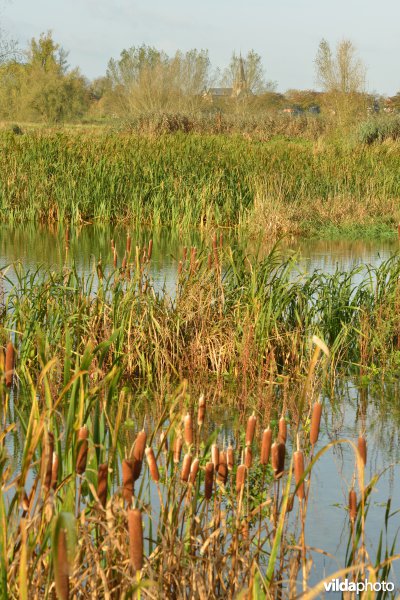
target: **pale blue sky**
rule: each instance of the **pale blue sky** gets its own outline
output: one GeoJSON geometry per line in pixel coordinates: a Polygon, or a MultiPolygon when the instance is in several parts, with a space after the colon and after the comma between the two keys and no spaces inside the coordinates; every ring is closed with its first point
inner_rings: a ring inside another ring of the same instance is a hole
{"type": "Polygon", "coordinates": [[[0,0],[2,6],[0,17],[2,27],[23,46],[32,37],[51,28],[56,40],[68,50],[70,66],[79,66],[84,74],[90,78],[104,74],[109,57],[118,57],[123,48],[143,43],[153,45],[170,53],[177,49],[208,48],[213,66],[225,67],[233,49],[243,53],[252,48],[261,54],[268,78],[277,81],[279,90],[316,87],[313,62],[319,41],[323,36],[333,45],[343,37],[350,38],[358,48],[360,56],[367,66],[367,82],[369,90],[392,95],[400,89],[400,27],[400,0],[246,0],[203,0],[198,2],[179,0],[147,0],[140,2],[133,0],[0,0]]]}

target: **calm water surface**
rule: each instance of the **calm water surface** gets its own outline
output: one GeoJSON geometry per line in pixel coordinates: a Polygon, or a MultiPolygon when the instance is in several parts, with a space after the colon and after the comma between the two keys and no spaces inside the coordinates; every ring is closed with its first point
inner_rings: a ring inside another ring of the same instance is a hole
{"type": "MultiPolygon", "coordinates": [[[[400,526],[400,480],[400,386],[395,382],[383,382],[362,390],[351,382],[341,382],[334,399],[325,399],[323,430],[319,447],[336,439],[347,438],[356,441],[362,426],[368,431],[368,464],[366,472],[366,482],[376,473],[384,472],[372,492],[366,526],[368,551],[374,563],[381,533],[386,544],[385,514],[388,498],[392,500],[387,538],[389,548],[400,526]]],[[[324,550],[326,555],[314,550],[310,581],[315,582],[343,566],[349,531],[347,512],[348,491],[355,473],[354,453],[347,444],[331,448],[320,460],[313,471],[306,532],[306,543],[311,547],[324,550]]],[[[89,272],[100,257],[106,266],[112,261],[110,239],[114,238],[121,261],[125,249],[126,230],[117,228],[86,226],[70,232],[67,252],[65,232],[62,228],[51,230],[39,227],[12,227],[0,226],[0,267],[20,260],[26,268],[35,269],[40,265],[55,267],[74,261],[81,272],[89,272]]],[[[298,254],[301,268],[307,271],[320,270],[330,273],[338,267],[347,270],[359,264],[377,265],[399,250],[398,242],[308,242],[286,245],[285,252],[294,251],[298,254]]],[[[152,267],[152,275],[158,289],[173,289],[176,275],[176,266],[183,247],[195,245],[200,249],[211,242],[197,233],[182,236],[177,233],[131,232],[132,246],[146,244],[151,237],[154,241],[152,267]]],[[[390,578],[400,590],[400,563],[395,563],[390,578]]],[[[226,418],[215,415],[228,432],[232,424],[226,418]]],[[[400,552],[400,543],[396,544],[395,552],[400,552]]],[[[254,247],[254,241],[249,247],[250,252],[254,247]]]]}

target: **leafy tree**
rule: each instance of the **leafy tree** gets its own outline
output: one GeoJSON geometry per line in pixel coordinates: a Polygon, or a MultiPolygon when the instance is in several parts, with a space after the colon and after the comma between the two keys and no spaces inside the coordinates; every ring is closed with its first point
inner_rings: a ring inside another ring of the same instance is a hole
{"type": "Polygon", "coordinates": [[[222,81],[226,86],[233,87],[240,75],[241,61],[243,65],[247,91],[254,94],[259,94],[268,91],[274,91],[276,88],[276,82],[268,81],[266,78],[261,56],[253,50],[250,50],[245,57],[238,56],[234,51],[229,64],[223,75],[222,81]]]}

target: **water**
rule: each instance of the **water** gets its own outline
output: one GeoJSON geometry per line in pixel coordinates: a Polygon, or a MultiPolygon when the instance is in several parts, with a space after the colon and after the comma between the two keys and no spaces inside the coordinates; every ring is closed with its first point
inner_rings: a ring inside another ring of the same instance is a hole
{"type": "MultiPolygon", "coordinates": [[[[383,382],[360,390],[353,381],[342,381],[333,401],[325,399],[323,425],[319,448],[331,441],[347,438],[356,442],[361,426],[365,426],[368,433],[368,467],[365,474],[367,483],[374,474],[384,471],[371,494],[367,525],[367,548],[374,563],[380,534],[385,531],[385,514],[388,498],[392,499],[388,532],[389,549],[400,525],[400,515],[395,513],[400,507],[400,446],[399,442],[400,420],[400,391],[397,383],[383,382]]],[[[310,551],[313,561],[310,574],[310,583],[314,583],[343,566],[349,531],[347,511],[348,491],[354,478],[355,464],[353,451],[346,443],[333,447],[319,460],[313,472],[305,542],[309,547],[325,550],[325,555],[315,550],[310,551]]],[[[120,262],[124,253],[126,232],[123,228],[85,226],[70,232],[67,251],[65,231],[61,228],[52,230],[45,227],[20,227],[0,226],[0,267],[20,260],[26,268],[35,269],[40,265],[55,267],[74,261],[81,273],[89,273],[100,258],[104,265],[112,263],[110,240],[115,240],[120,262]]],[[[302,270],[310,271],[319,270],[333,272],[337,266],[343,270],[348,270],[359,264],[377,265],[398,250],[398,242],[334,242],[308,241],[284,246],[284,252],[297,252],[302,270]]],[[[132,247],[146,244],[151,237],[154,241],[151,273],[158,289],[173,290],[176,274],[177,257],[181,256],[182,247],[195,245],[200,249],[209,243],[209,238],[196,233],[183,236],[178,233],[141,231],[132,233],[132,247]]],[[[400,589],[400,567],[395,562],[389,579],[400,589]]],[[[230,430],[229,419],[223,424],[230,430]]],[[[254,244],[248,247],[254,250],[254,244]]]]}

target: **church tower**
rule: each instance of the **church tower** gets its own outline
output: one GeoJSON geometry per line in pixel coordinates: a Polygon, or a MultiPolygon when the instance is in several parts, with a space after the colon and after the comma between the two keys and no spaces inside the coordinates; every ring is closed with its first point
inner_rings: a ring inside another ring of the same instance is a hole
{"type": "Polygon", "coordinates": [[[237,71],[232,91],[232,96],[238,97],[248,93],[247,84],[245,73],[244,61],[241,55],[240,55],[238,63],[237,71]]]}

